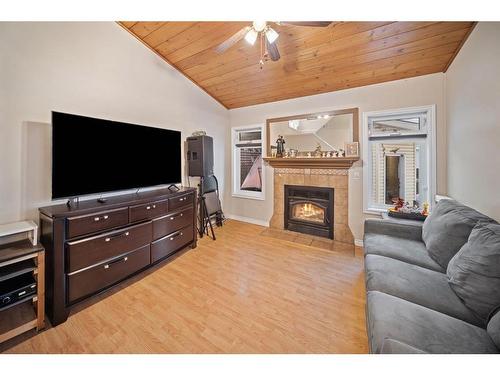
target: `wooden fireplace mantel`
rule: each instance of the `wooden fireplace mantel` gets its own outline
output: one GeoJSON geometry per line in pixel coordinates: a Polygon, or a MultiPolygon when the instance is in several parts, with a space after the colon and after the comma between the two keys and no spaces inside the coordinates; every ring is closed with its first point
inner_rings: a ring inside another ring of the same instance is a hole
{"type": "Polygon", "coordinates": [[[359,157],[348,157],[326,158],[301,157],[289,158],[265,157],[263,159],[273,167],[278,168],[304,168],[327,169],[349,169],[355,162],[359,160],[359,157]]]}

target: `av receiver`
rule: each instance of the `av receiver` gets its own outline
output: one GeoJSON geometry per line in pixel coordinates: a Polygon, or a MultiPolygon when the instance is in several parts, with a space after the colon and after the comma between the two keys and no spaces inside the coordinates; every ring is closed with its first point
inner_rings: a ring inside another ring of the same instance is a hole
{"type": "Polygon", "coordinates": [[[0,309],[17,302],[27,297],[36,293],[36,281],[31,273],[28,273],[0,282],[0,309]]]}

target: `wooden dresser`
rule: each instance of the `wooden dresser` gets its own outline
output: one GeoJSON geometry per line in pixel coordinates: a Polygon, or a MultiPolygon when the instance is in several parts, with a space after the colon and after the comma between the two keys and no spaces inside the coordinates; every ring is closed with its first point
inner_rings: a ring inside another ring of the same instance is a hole
{"type": "Polygon", "coordinates": [[[167,189],[162,189],[107,198],[106,203],[99,203],[95,200],[83,201],[72,207],[63,204],[40,208],[40,239],[46,250],[46,298],[47,314],[54,326],[66,321],[73,306],[89,297],[108,289],[127,278],[165,259],[177,251],[188,246],[196,248],[196,217],[197,207],[196,188],[182,188],[177,192],[172,192],[167,189]]]}

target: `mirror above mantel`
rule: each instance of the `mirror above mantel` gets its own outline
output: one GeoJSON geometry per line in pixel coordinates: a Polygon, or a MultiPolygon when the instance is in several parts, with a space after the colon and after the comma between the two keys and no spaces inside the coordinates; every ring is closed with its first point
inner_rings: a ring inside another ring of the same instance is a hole
{"type": "Polygon", "coordinates": [[[358,125],[359,113],[358,108],[347,109],[321,112],[269,119],[266,121],[267,127],[266,137],[267,155],[264,160],[274,167],[287,168],[340,168],[345,169],[350,168],[355,161],[359,160],[359,144],[358,125]]]}

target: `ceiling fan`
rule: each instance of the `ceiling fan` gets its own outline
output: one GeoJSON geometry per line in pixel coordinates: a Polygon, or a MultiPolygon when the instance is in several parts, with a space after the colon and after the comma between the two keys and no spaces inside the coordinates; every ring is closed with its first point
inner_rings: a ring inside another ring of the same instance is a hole
{"type": "MultiPolygon", "coordinates": [[[[242,39],[244,38],[249,44],[254,45],[258,38],[260,39],[261,56],[260,63],[261,68],[268,57],[273,61],[278,61],[280,58],[278,48],[275,42],[279,35],[266,21],[254,21],[251,26],[246,26],[234,34],[215,48],[216,53],[222,53],[233,46],[242,39]]],[[[278,26],[297,26],[320,27],[328,27],[333,21],[312,21],[290,22],[281,22],[275,22],[278,26]]]]}

